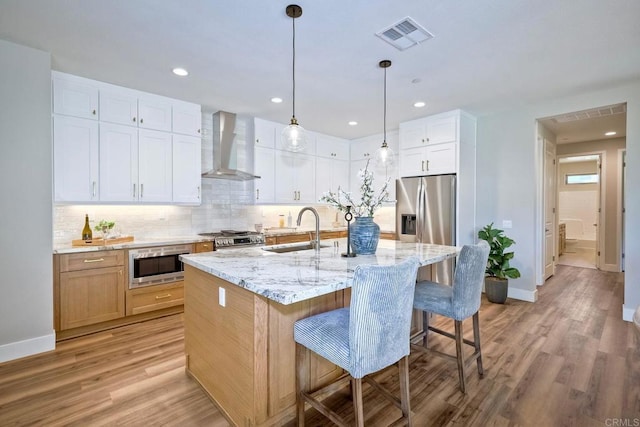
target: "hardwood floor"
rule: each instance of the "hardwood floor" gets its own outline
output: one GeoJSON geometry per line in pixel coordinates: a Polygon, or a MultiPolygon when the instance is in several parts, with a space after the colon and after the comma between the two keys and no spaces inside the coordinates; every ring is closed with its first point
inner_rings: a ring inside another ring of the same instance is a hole
{"type": "MultiPolygon", "coordinates": [[[[631,426],[640,424],[640,347],[632,324],[621,320],[623,287],[621,274],[559,265],[556,275],[539,289],[539,301],[534,304],[509,299],[504,306],[483,301],[480,318],[485,376],[480,380],[475,370],[468,372],[467,396],[459,392],[456,365],[443,359],[414,353],[410,358],[411,401],[415,426],[475,426],[498,425],[545,426],[631,426]]],[[[89,426],[112,425],[137,426],[229,426],[227,422],[195,382],[185,375],[182,315],[175,315],[59,343],[57,351],[0,365],[0,426],[89,426]]],[[[397,417],[400,412],[368,386],[364,386],[365,423],[372,426],[384,426],[397,417]]],[[[352,420],[352,407],[346,391],[330,398],[340,414],[352,420]]],[[[397,394],[398,386],[395,367],[378,375],[378,380],[397,394]]],[[[330,423],[310,408],[306,413],[307,426],[324,426],[330,423]]],[[[429,341],[442,350],[453,351],[451,343],[432,334],[429,341]]],[[[466,337],[472,332],[470,320],[464,324],[466,337]]],[[[450,326],[437,319],[436,324],[450,326]]]]}

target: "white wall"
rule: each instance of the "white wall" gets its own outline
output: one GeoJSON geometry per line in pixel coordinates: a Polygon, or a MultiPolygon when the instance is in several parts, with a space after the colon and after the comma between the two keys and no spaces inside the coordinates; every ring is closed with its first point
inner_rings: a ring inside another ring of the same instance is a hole
{"type": "Polygon", "coordinates": [[[0,198],[2,205],[0,212],[0,271],[2,270],[0,308],[0,362],[54,349],[56,336],[53,331],[52,264],[52,157],[50,105],[51,95],[50,54],[0,40],[0,142],[1,146],[0,165],[0,198]]]}
{"type": "MultiPolygon", "coordinates": [[[[600,106],[627,102],[627,183],[640,182],[640,80],[626,85],[574,95],[529,105],[520,105],[505,111],[479,117],[477,145],[478,171],[477,176],[478,188],[477,222],[478,226],[494,221],[499,227],[504,219],[513,220],[513,228],[507,233],[516,240],[514,265],[523,273],[521,278],[510,281],[510,293],[535,298],[536,288],[535,272],[540,259],[535,252],[536,242],[541,236],[536,207],[536,184],[541,179],[538,161],[541,151],[535,139],[536,119],[600,106]]],[[[627,197],[626,250],[626,266],[623,317],[630,321],[633,310],[640,304],[640,193],[629,191],[627,197]]]]}

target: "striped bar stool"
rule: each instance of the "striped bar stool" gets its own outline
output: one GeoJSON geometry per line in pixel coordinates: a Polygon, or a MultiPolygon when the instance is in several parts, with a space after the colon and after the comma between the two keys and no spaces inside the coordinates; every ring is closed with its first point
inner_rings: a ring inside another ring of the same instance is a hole
{"type": "Polygon", "coordinates": [[[384,266],[369,265],[356,267],[353,280],[350,306],[323,313],[299,320],[294,324],[294,338],[296,342],[297,414],[298,426],[304,426],[306,402],[339,426],[347,426],[346,421],[335,412],[323,404],[317,397],[338,390],[350,383],[353,399],[356,426],[364,426],[364,415],[362,397],[362,379],[371,384],[401,409],[403,415],[399,419],[412,426],[409,396],[408,358],[410,351],[409,337],[415,284],[419,262],[416,257],[412,257],[398,265],[384,266]],[[346,373],[334,382],[315,391],[309,391],[306,382],[306,348],[344,369],[346,373]],[[381,370],[397,362],[399,366],[401,400],[396,398],[367,375],[381,370]]]}
{"type": "Polygon", "coordinates": [[[478,311],[480,307],[483,282],[490,248],[487,242],[481,241],[476,245],[464,245],[457,260],[454,277],[453,286],[446,285],[428,281],[421,281],[416,284],[414,303],[414,308],[423,311],[424,335],[423,346],[414,346],[412,348],[427,352],[427,338],[429,330],[456,340],[456,357],[451,355],[431,350],[433,354],[456,360],[458,365],[459,385],[461,392],[466,393],[465,374],[465,369],[471,362],[476,361],[479,375],[483,376],[480,341],[478,311]],[[454,319],[454,334],[429,326],[428,313],[433,313],[454,319]],[[462,321],[473,315],[474,342],[463,338],[462,321]],[[463,344],[471,345],[474,349],[474,353],[465,360],[463,350],[463,344]]]}

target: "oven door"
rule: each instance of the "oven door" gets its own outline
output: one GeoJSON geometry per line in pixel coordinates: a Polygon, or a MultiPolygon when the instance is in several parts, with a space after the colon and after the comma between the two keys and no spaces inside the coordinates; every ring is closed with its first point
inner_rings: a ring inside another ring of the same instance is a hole
{"type": "Polygon", "coordinates": [[[184,276],[184,267],[179,258],[180,255],[187,254],[192,252],[192,245],[177,245],[173,246],[156,247],[137,249],[129,251],[129,288],[131,289],[148,286],[170,283],[183,280],[184,276]]]}

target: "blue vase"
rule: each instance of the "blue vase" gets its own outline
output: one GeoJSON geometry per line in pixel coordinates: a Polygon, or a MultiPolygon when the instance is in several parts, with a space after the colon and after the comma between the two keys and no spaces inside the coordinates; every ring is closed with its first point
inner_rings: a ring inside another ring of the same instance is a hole
{"type": "Polygon", "coordinates": [[[373,221],[373,217],[355,217],[354,222],[349,225],[349,230],[352,248],[357,255],[375,254],[379,239],[380,231],[380,227],[373,221]]]}

